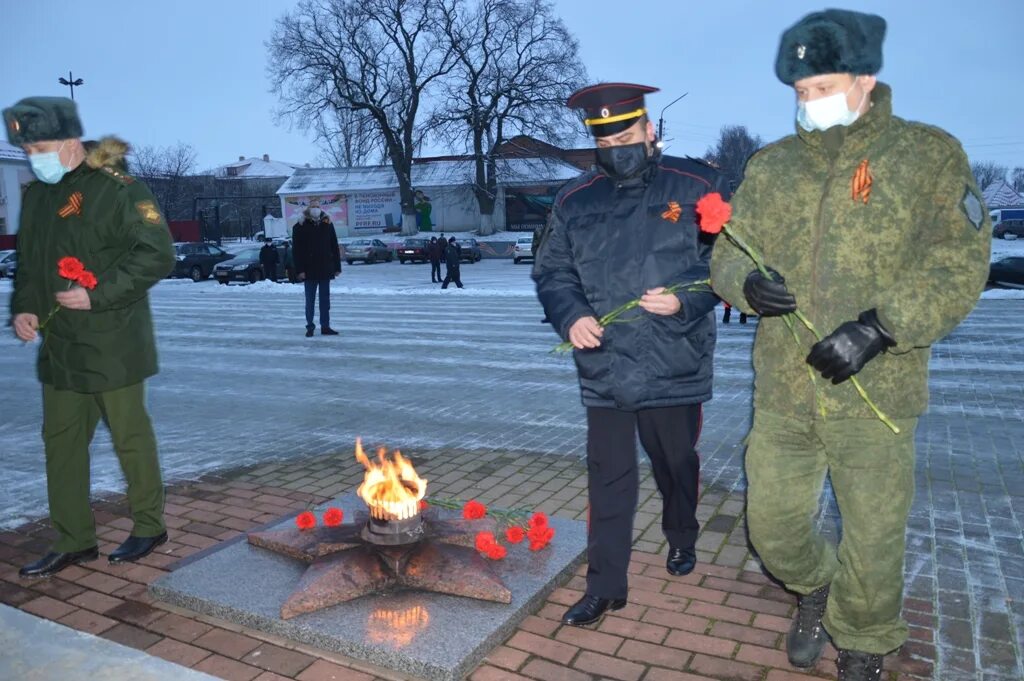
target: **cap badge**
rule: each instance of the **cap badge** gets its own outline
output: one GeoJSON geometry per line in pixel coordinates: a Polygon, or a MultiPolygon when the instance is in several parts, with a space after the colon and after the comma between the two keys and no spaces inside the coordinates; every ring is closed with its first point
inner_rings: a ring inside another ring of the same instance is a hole
{"type": "Polygon", "coordinates": [[[805,58],[807,47],[801,44],[802,45],[797,45],[796,50],[796,55],[798,59],[802,60],[805,58]]]}
{"type": "Polygon", "coordinates": [[[610,112],[608,108],[607,107],[600,109],[600,114],[602,118],[607,118],[610,116],[610,112]]]}
{"type": "Polygon", "coordinates": [[[20,123],[16,118],[12,118],[9,123],[10,129],[15,133],[20,132],[20,123]]]}

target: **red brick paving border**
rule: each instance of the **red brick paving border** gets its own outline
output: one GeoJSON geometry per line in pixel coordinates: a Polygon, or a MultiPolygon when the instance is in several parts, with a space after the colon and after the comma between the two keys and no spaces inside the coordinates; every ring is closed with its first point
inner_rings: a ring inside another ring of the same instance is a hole
{"type": "MultiPolygon", "coordinates": [[[[170,541],[136,566],[112,566],[104,559],[68,569],[52,580],[20,580],[16,569],[47,549],[53,533],[42,520],[0,535],[0,602],[85,632],[101,636],[224,679],[271,681],[290,678],[300,681],[374,681],[391,676],[383,669],[369,674],[367,665],[199,616],[152,601],[145,588],[175,562],[251,528],[325,500],[358,482],[358,469],[350,468],[337,487],[313,494],[258,482],[260,470],[170,487],[167,507],[170,541]]],[[[758,572],[705,561],[688,577],[674,578],[664,573],[663,556],[635,549],[631,566],[630,604],[592,628],[564,627],[558,618],[582,594],[584,569],[558,590],[469,676],[474,681],[619,679],[623,681],[795,681],[799,679],[834,678],[834,652],[831,648],[815,669],[802,673],[785,663],[784,636],[794,606],[792,598],[758,572]]],[[[905,603],[912,639],[899,656],[891,656],[887,681],[931,680],[935,654],[932,631],[937,622],[930,602],[907,598],[905,603]]],[[[131,528],[122,497],[95,502],[101,549],[109,553],[131,528]]],[[[553,513],[577,518],[582,506],[562,494],[566,509],[551,508],[553,513]]],[[[284,471],[302,470],[300,464],[291,463],[284,471]]],[[[263,479],[274,477],[274,470],[262,473],[263,479]]]]}

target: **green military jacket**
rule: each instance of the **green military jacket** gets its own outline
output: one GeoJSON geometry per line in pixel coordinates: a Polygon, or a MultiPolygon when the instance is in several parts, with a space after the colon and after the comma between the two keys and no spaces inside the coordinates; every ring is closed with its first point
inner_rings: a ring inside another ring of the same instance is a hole
{"type": "MultiPolygon", "coordinates": [[[[959,141],[939,129],[892,116],[891,88],[879,82],[872,94],[872,108],[849,127],[810,132],[802,130],[756,153],[749,161],[744,180],[732,199],[733,217],[729,226],[761,253],[766,264],[782,273],[800,308],[823,336],[872,307],[898,344],[869,362],[857,376],[877,405],[892,418],[918,417],[927,407],[930,346],[951,332],[974,307],[987,279],[992,225],[959,141]],[[856,172],[866,159],[871,180],[865,203],[864,172],[855,187],[856,172]]],[[[819,405],[828,417],[873,418],[849,380],[836,386],[816,373],[812,382],[805,359],[815,339],[798,324],[798,344],[781,317],[761,320],[754,345],[755,407],[784,416],[820,418],[819,405]]],[[[751,309],[742,292],[744,279],[754,268],[751,260],[726,238],[719,238],[711,261],[712,286],[723,299],[746,312],[751,309]]]]}
{"type": "Polygon", "coordinates": [[[55,185],[35,181],[27,187],[23,200],[18,239],[19,265],[11,307],[12,314],[33,313],[42,324],[54,308],[56,293],[68,289],[69,282],[58,275],[57,261],[66,256],[76,257],[97,277],[97,286],[89,292],[92,310],[85,311],[60,308],[45,327],[38,357],[39,380],[58,389],[89,393],[109,391],[137,383],[157,372],[157,357],[147,290],[173,270],[175,255],[169,229],[148,188],[121,170],[127,145],[113,138],[106,138],[88,153],[86,160],[55,185]]]}

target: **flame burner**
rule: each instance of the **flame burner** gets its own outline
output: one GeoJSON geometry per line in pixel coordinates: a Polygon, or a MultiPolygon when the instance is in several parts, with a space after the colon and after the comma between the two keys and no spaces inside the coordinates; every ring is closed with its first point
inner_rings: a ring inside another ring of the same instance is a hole
{"type": "Polygon", "coordinates": [[[371,514],[359,535],[366,541],[377,545],[394,546],[410,544],[420,541],[425,536],[421,516],[418,512],[406,519],[388,519],[384,513],[375,513],[376,509],[371,509],[371,514]]]}

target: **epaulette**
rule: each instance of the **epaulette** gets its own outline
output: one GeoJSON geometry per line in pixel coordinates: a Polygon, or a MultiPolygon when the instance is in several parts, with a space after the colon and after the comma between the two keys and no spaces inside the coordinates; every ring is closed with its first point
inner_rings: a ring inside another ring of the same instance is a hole
{"type": "Polygon", "coordinates": [[[136,181],[134,177],[109,166],[102,166],[99,170],[107,176],[123,185],[129,185],[136,181]]]}
{"type": "Polygon", "coordinates": [[[963,151],[961,142],[956,137],[939,127],[915,121],[905,121],[908,127],[915,130],[924,132],[931,136],[940,140],[953,150],[959,152],[963,151]]]}
{"type": "Polygon", "coordinates": [[[688,155],[684,157],[687,160],[706,167],[716,171],[720,171],[720,169],[716,167],[706,160],[705,159],[689,156],[688,155]]]}

